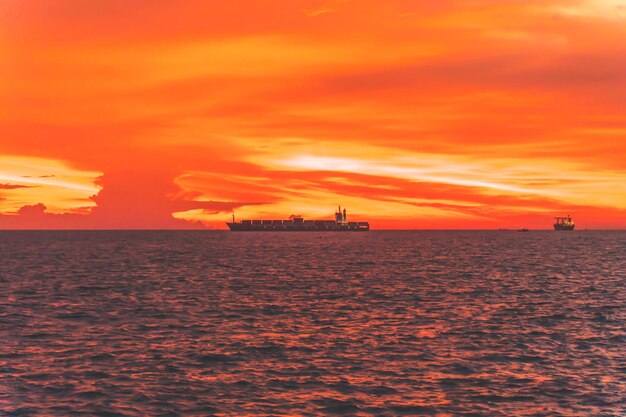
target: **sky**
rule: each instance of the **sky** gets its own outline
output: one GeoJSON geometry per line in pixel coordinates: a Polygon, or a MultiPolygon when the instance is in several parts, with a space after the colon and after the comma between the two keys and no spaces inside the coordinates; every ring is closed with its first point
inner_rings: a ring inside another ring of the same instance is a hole
{"type": "Polygon", "coordinates": [[[400,0],[280,0],[209,2],[202,0],[8,0],[0,2],[0,229],[224,229],[234,210],[237,218],[283,219],[295,214],[311,219],[331,219],[337,204],[347,208],[349,221],[369,221],[374,229],[438,229],[551,228],[554,216],[572,215],[580,229],[626,229],[626,0],[439,0],[435,2],[400,0]]]}

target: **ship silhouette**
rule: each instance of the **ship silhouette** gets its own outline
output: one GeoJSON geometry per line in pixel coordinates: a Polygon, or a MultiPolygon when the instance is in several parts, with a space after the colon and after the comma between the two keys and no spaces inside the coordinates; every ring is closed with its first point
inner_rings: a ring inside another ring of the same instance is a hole
{"type": "Polygon", "coordinates": [[[555,231],[570,231],[574,230],[575,226],[575,224],[572,218],[568,215],[567,217],[557,217],[555,218],[556,222],[553,226],[555,231]]]}
{"type": "Polygon", "coordinates": [[[341,210],[341,205],[335,213],[335,220],[306,220],[301,216],[291,216],[286,220],[267,220],[263,219],[243,220],[236,222],[233,213],[233,221],[226,223],[231,231],[251,231],[255,232],[270,231],[311,231],[315,232],[324,231],[351,232],[358,232],[369,231],[370,227],[368,222],[348,222],[346,209],[341,210]]]}

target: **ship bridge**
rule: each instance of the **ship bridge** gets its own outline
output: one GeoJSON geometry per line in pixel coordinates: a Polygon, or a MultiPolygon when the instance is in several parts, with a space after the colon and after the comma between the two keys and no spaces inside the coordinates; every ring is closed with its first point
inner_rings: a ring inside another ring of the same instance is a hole
{"type": "Polygon", "coordinates": [[[342,213],[341,207],[339,204],[338,209],[338,210],[335,214],[336,223],[344,225],[347,224],[347,212],[345,208],[344,208],[342,213]]]}

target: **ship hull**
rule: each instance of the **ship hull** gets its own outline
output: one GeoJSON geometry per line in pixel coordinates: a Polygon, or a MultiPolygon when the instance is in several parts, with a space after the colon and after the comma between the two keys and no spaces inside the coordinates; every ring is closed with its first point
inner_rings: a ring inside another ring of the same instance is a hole
{"type": "Polygon", "coordinates": [[[231,231],[236,232],[364,232],[369,231],[369,225],[343,225],[339,224],[333,225],[269,225],[257,224],[227,223],[227,225],[231,231]]]}
{"type": "Polygon", "coordinates": [[[567,225],[554,224],[554,230],[557,231],[573,231],[575,227],[574,225],[569,226],[567,225]]]}

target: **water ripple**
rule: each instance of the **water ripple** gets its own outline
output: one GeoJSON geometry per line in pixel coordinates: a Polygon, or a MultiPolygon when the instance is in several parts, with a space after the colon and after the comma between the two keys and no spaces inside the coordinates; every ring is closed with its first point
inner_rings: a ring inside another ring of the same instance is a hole
{"type": "Polygon", "coordinates": [[[626,232],[525,233],[501,232],[374,232],[362,234],[233,234],[218,232],[0,232],[0,416],[94,416],[243,416],[247,415],[302,416],[334,415],[365,416],[428,415],[437,416],[626,416],[626,232]]]}

